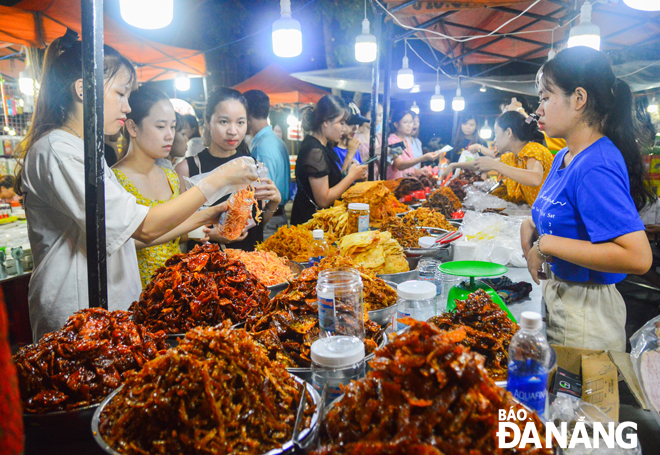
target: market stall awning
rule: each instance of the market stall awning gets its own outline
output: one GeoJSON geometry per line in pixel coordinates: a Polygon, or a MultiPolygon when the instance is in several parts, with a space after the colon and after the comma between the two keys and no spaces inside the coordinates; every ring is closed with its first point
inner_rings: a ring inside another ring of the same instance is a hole
{"type": "MultiPolygon", "coordinates": [[[[445,2],[393,0],[387,2],[388,11],[399,24],[420,29],[425,31],[407,30],[399,34],[396,38],[423,39],[443,54],[440,59],[441,63],[484,64],[545,58],[554,40],[555,47],[563,46],[568,38],[570,27],[578,22],[579,9],[583,2],[575,2],[571,0],[542,0],[537,2],[517,0],[503,1],[460,1],[445,2]],[[460,41],[445,38],[441,35],[450,36],[460,41]],[[487,37],[480,37],[493,33],[487,37]]],[[[631,9],[621,2],[593,3],[592,22],[600,27],[602,40],[601,49],[609,50],[650,43],[660,39],[660,12],[648,12],[631,9]]]]}
{"type": "MultiPolygon", "coordinates": [[[[80,0],[22,0],[12,7],[0,6],[0,43],[9,44],[8,49],[14,52],[22,46],[41,48],[64,34],[67,27],[81,33],[80,16],[80,0]]],[[[138,74],[140,81],[171,79],[181,72],[191,75],[203,76],[206,72],[204,57],[199,51],[174,47],[150,41],[132,32],[105,14],[104,19],[104,35],[105,43],[113,47],[138,66],[138,74]]],[[[5,64],[0,64],[0,68],[5,75],[5,64]]],[[[19,71],[23,69],[22,62],[15,67],[21,66],[19,71]]]]}
{"type": "Polygon", "coordinates": [[[330,93],[317,87],[298,78],[292,77],[285,69],[278,65],[272,64],[260,72],[235,86],[233,88],[241,92],[256,89],[261,90],[269,96],[271,105],[282,104],[292,104],[299,103],[304,104],[311,103],[315,103],[323,96],[330,93]]]}

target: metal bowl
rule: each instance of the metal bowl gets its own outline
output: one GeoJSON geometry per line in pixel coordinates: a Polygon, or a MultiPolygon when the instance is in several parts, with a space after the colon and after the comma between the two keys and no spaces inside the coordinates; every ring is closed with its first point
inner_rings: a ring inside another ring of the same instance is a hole
{"type": "MultiPolygon", "coordinates": [[[[294,279],[297,278],[305,267],[300,263],[295,262],[287,259],[286,264],[294,275],[294,279]]],[[[280,292],[284,290],[288,286],[289,282],[285,281],[286,282],[280,283],[275,285],[267,286],[270,294],[269,296],[271,299],[280,292]]]]}
{"type": "MultiPolygon", "coordinates": [[[[299,441],[303,445],[311,439],[314,435],[316,427],[319,422],[320,405],[320,397],[318,393],[311,384],[307,383],[298,377],[292,375],[293,379],[300,384],[304,384],[307,390],[310,394],[315,405],[315,410],[312,416],[310,426],[304,429],[300,432],[299,441]]],[[[112,455],[122,455],[110,447],[103,438],[99,431],[99,425],[101,413],[107,404],[111,401],[121,388],[120,387],[107,397],[98,406],[95,411],[91,420],[91,428],[95,441],[105,453],[112,455]]],[[[289,441],[283,445],[281,449],[274,449],[263,455],[276,455],[288,453],[294,453],[294,446],[292,441],[289,441]]]]}
{"type": "MultiPolygon", "coordinates": [[[[309,383],[313,382],[312,381],[312,372],[311,368],[287,368],[287,371],[293,375],[309,383]]],[[[384,333],[380,336],[382,337],[377,349],[384,347],[388,343],[388,336],[384,333]]],[[[368,362],[375,357],[375,351],[365,357],[365,363],[368,372],[368,362]]],[[[396,305],[393,306],[396,307],[396,305]]]]}
{"type": "MultiPolygon", "coordinates": [[[[387,326],[392,320],[392,318],[396,312],[397,306],[396,301],[394,304],[388,307],[377,310],[368,311],[368,315],[369,319],[377,323],[383,327],[387,326]]],[[[397,288],[397,284],[393,282],[389,281],[385,281],[389,286],[396,290],[397,288]]]]}
{"type": "Polygon", "coordinates": [[[384,280],[392,282],[396,284],[402,283],[406,281],[412,280],[416,280],[418,277],[418,272],[414,269],[416,269],[419,258],[410,257],[406,257],[409,264],[410,270],[405,272],[401,272],[392,274],[378,274],[376,275],[384,280]]]}
{"type": "Polygon", "coordinates": [[[68,443],[77,442],[82,440],[91,439],[92,435],[89,431],[90,424],[95,411],[99,407],[99,403],[68,411],[60,411],[40,414],[24,413],[23,418],[25,437],[25,441],[38,441],[40,445],[51,443],[68,443]]]}

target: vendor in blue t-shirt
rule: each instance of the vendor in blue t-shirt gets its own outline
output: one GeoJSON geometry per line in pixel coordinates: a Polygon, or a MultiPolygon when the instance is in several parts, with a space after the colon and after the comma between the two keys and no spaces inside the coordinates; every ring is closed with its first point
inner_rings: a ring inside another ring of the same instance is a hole
{"type": "Polygon", "coordinates": [[[644,169],[638,141],[643,142],[646,138],[636,131],[631,92],[627,84],[615,77],[604,53],[585,47],[574,47],[563,50],[553,59],[544,64],[537,76],[540,105],[537,111],[539,123],[550,137],[566,139],[567,147],[558,152],[532,210],[532,218],[526,219],[521,228],[521,239],[530,272],[535,282],[544,279],[543,294],[547,309],[547,333],[550,343],[581,348],[626,351],[626,306],[615,285],[629,274],[642,274],[648,271],[652,262],[652,254],[638,211],[654,197],[644,184],[644,169]],[[546,260],[551,267],[543,267],[546,260]]]}
{"type": "Polygon", "coordinates": [[[349,116],[347,122],[348,130],[341,138],[338,144],[333,148],[338,157],[343,175],[347,174],[348,170],[353,163],[362,164],[361,155],[357,153],[360,142],[356,135],[360,126],[365,123],[369,123],[369,119],[362,116],[359,109],[356,104],[351,102],[348,106],[349,116]]]}

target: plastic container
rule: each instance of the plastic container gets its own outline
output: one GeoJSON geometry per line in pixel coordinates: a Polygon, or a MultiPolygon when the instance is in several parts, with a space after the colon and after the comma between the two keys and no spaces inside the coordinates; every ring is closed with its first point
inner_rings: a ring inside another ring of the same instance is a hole
{"type": "Polygon", "coordinates": [[[320,336],[325,337],[340,335],[356,337],[361,340],[365,339],[363,293],[363,283],[357,270],[348,268],[326,269],[319,273],[316,286],[318,302],[320,336]]]}
{"type": "Polygon", "coordinates": [[[326,257],[329,246],[324,238],[324,234],[323,230],[319,229],[315,229],[313,232],[313,242],[314,247],[313,251],[313,255],[309,258],[308,262],[309,268],[319,263],[322,259],[326,257]]]}
{"type": "Polygon", "coordinates": [[[337,398],[343,393],[340,386],[347,386],[351,381],[362,379],[365,375],[365,349],[363,341],[356,337],[346,336],[335,336],[326,338],[321,338],[314,342],[311,347],[312,371],[312,383],[317,391],[321,394],[324,386],[328,386],[329,392],[326,404],[337,398]]]}
{"type": "Polygon", "coordinates": [[[452,287],[458,285],[466,278],[447,274],[440,272],[441,290],[441,294],[437,301],[437,309],[438,315],[447,311],[447,305],[450,291],[452,287]]]}
{"type": "Polygon", "coordinates": [[[418,280],[421,281],[432,282],[436,287],[436,302],[442,292],[442,280],[441,273],[438,268],[442,262],[438,260],[429,258],[421,258],[418,263],[417,269],[418,271],[418,280]]]}
{"type": "Polygon", "coordinates": [[[533,312],[523,312],[519,323],[520,329],[511,340],[508,353],[508,367],[507,390],[517,399],[533,410],[541,417],[545,417],[548,401],[548,375],[551,358],[551,348],[542,332],[543,324],[540,314],[533,312]]]}
{"type": "Polygon", "coordinates": [[[369,230],[370,216],[370,208],[369,204],[363,203],[348,203],[348,211],[347,232],[348,234],[367,231],[369,230]]]}
{"type": "Polygon", "coordinates": [[[434,283],[426,281],[414,280],[401,283],[397,286],[397,293],[398,297],[397,304],[397,310],[393,324],[397,332],[408,327],[399,320],[405,317],[409,317],[421,321],[425,321],[436,315],[436,297],[437,289],[434,283]]]}

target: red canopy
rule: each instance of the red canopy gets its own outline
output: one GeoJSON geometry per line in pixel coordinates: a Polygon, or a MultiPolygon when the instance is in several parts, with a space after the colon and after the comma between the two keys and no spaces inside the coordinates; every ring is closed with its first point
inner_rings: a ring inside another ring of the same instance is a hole
{"type": "MultiPolygon", "coordinates": [[[[81,29],[80,21],[81,13],[79,0],[23,0],[12,7],[0,6],[0,42],[31,47],[43,47],[65,33],[67,27],[80,33],[81,29]]],[[[136,35],[104,14],[104,42],[113,47],[138,66],[138,77],[142,81],[174,78],[178,72],[201,76],[206,73],[204,57],[200,52],[156,43],[136,35]]],[[[0,69],[5,72],[7,63],[2,63],[0,69]]],[[[18,71],[23,69],[22,62],[18,71]]],[[[2,53],[8,54],[5,48],[2,53]]]]}
{"type": "Polygon", "coordinates": [[[263,91],[269,96],[271,105],[302,103],[300,104],[315,103],[323,96],[330,93],[313,85],[292,77],[285,69],[276,64],[272,64],[260,72],[235,86],[233,88],[241,92],[256,89],[263,91]]]}

